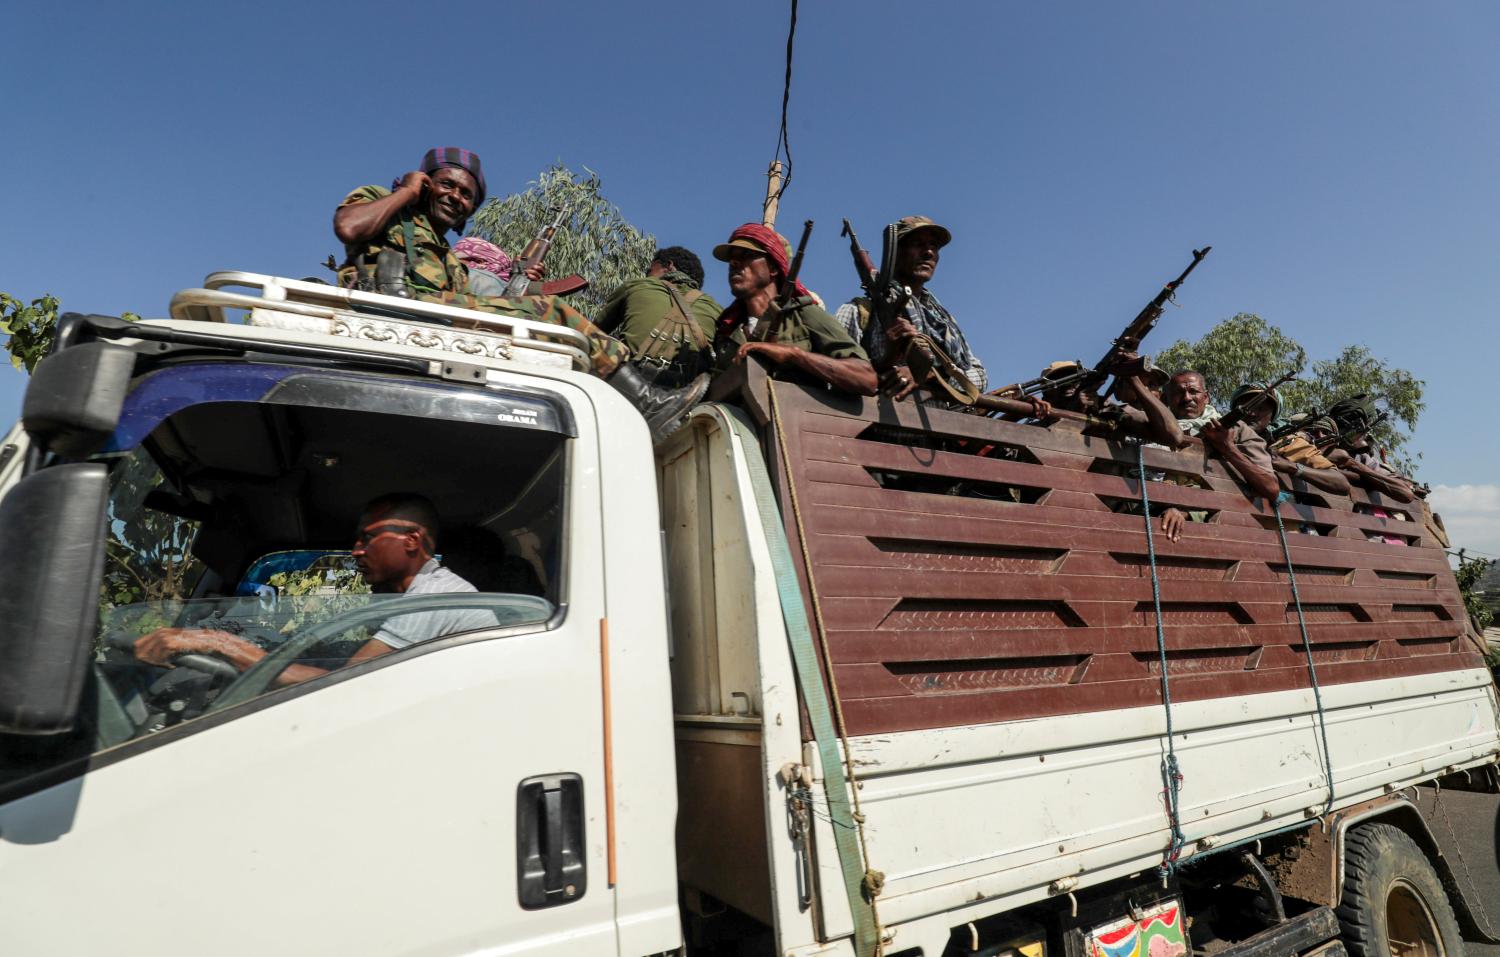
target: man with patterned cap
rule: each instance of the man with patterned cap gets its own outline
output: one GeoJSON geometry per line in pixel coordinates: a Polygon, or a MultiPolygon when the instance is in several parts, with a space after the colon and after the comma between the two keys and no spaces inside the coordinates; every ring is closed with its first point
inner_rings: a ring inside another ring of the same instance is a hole
{"type": "Polygon", "coordinates": [[[939,263],[939,251],[952,240],[950,231],[925,216],[907,216],[898,221],[897,260],[894,271],[896,280],[910,289],[911,295],[888,333],[873,317],[869,300],[861,296],[841,306],[836,317],[865,349],[880,374],[881,391],[897,400],[907,397],[920,386],[903,360],[906,347],[919,333],[941,348],[982,392],[987,386],[987,370],[973,353],[955,319],[927,287],[939,263]]]}
{"type": "Polygon", "coordinates": [[[446,242],[448,231],[461,232],[470,214],[485,199],[485,180],[478,155],[452,146],[429,149],[418,170],[407,173],[392,189],[367,185],[349,193],[334,212],[334,232],[346,248],[346,260],[338,272],[341,285],[398,296],[412,297],[478,311],[563,325],[584,334],[589,339],[593,371],[624,395],[644,416],[656,441],[671,433],[707,389],[708,377],[703,375],[683,389],[668,392],[645,381],[630,364],[629,347],[603,333],[581,313],[552,296],[505,298],[467,294],[468,270],[446,242]]]}
{"type": "Polygon", "coordinates": [[[791,248],[786,239],[768,227],[749,222],[734,230],[728,241],[714,248],[713,257],[728,264],[728,283],[735,300],[715,321],[714,350],[720,370],[756,354],[779,369],[816,379],[839,391],[872,397],[877,392],[878,378],[865,352],[840,323],[817,304],[800,281],[794,281],[798,299],[783,313],[776,307],[790,269],[791,248]]]}

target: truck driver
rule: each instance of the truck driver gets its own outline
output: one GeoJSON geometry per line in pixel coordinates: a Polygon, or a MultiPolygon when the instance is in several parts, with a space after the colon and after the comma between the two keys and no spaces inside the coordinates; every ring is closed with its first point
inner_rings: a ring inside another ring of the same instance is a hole
{"type": "MultiPolygon", "coordinates": [[[[352,555],[363,578],[376,593],[430,594],[477,592],[474,586],[443,566],[434,558],[439,517],[430,501],[420,495],[398,493],[381,496],[366,504],[357,522],[352,555]]],[[[193,653],[217,655],[243,673],[263,658],[268,651],[251,642],[224,631],[192,628],[158,628],[135,641],[134,656],[148,664],[170,667],[175,656],[193,653]]],[[[477,609],[441,609],[391,617],[343,665],[353,665],[405,647],[446,635],[495,626],[496,620],[491,613],[477,609]]],[[[275,679],[278,686],[296,684],[327,674],[329,669],[293,663],[275,679]]]]}

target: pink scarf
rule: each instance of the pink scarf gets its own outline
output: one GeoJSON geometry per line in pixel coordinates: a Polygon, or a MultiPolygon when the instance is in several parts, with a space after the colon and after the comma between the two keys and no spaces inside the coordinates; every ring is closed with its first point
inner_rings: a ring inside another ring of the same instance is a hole
{"type": "Polygon", "coordinates": [[[489,271],[506,280],[510,278],[512,270],[512,259],[496,245],[474,236],[461,238],[452,248],[454,253],[468,267],[489,271]]]}

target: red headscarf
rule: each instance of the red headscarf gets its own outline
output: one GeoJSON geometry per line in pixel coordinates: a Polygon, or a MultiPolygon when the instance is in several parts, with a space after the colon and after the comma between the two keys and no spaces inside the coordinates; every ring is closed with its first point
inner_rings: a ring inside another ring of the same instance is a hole
{"type": "MultiPolygon", "coordinates": [[[[736,240],[747,240],[767,255],[778,270],[783,281],[790,271],[790,245],[779,233],[760,223],[745,223],[734,230],[725,245],[734,245],[736,240]]],[[[737,298],[720,315],[716,321],[717,336],[726,338],[747,321],[746,305],[737,298]]],[[[793,283],[798,296],[811,296],[811,292],[798,280],[793,283]]],[[[721,246],[715,248],[715,256],[719,259],[719,251],[725,247],[721,246]]]]}

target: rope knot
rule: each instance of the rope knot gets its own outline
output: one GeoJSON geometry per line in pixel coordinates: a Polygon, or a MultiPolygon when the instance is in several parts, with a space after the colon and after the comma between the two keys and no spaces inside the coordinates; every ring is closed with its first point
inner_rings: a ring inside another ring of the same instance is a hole
{"type": "Polygon", "coordinates": [[[883,872],[872,868],[866,871],[861,883],[862,890],[867,901],[871,901],[882,892],[885,884],[885,876],[883,872]]]}

